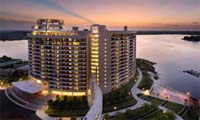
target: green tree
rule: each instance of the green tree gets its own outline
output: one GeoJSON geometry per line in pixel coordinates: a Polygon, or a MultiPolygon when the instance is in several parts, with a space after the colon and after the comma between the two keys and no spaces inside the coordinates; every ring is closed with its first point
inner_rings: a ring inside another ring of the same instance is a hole
{"type": "Polygon", "coordinates": [[[51,98],[48,102],[48,107],[52,107],[53,105],[53,100],[51,98]]]}
{"type": "Polygon", "coordinates": [[[56,95],[56,101],[59,101],[60,99],[59,95],[56,95]]]}
{"type": "Polygon", "coordinates": [[[67,102],[68,99],[67,96],[64,96],[64,102],[67,102]]]}

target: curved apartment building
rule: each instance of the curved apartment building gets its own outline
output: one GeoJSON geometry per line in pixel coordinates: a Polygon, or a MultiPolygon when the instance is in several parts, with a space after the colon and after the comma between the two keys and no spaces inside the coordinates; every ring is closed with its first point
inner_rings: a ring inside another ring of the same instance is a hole
{"type": "Polygon", "coordinates": [[[135,33],[125,29],[122,31],[111,31],[107,30],[106,26],[96,24],[91,26],[91,30],[89,31],[87,30],[79,31],[77,27],[74,27],[73,30],[67,31],[64,27],[64,23],[62,20],[52,19],[39,19],[36,23],[31,34],[29,35],[30,39],[28,43],[29,53],[29,77],[34,80],[47,86],[49,93],[57,94],[62,95],[70,95],[79,96],[86,95],[90,88],[90,77],[94,75],[97,83],[100,87],[103,93],[107,93],[124,85],[134,76],[136,69],[136,42],[135,33]]]}
{"type": "Polygon", "coordinates": [[[28,43],[29,53],[29,75],[32,80],[36,80],[43,83],[48,86],[49,92],[54,94],[73,95],[77,96],[82,95],[86,95],[88,79],[87,64],[87,39],[88,33],[84,31],[78,31],[78,29],[73,30],[69,31],[64,30],[64,24],[62,20],[52,19],[39,19],[34,26],[32,34],[29,35],[31,38],[28,43]]]}

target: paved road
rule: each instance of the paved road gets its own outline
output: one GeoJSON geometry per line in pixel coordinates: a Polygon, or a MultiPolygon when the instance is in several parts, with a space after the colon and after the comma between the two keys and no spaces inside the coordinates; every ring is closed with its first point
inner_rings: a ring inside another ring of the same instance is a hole
{"type": "Polygon", "coordinates": [[[6,96],[4,92],[4,90],[0,90],[0,120],[40,120],[40,118],[39,118],[35,115],[35,111],[28,110],[17,105],[10,101],[6,96]]]}

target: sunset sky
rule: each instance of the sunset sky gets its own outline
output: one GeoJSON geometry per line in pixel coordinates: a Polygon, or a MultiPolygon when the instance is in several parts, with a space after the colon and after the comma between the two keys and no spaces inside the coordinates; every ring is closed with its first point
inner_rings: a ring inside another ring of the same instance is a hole
{"type": "Polygon", "coordinates": [[[23,30],[25,29],[30,30],[36,19],[43,18],[55,18],[64,19],[65,23],[67,27],[74,26],[79,26],[83,28],[87,28],[94,23],[103,24],[107,25],[110,29],[118,29],[125,25],[129,26],[130,29],[141,30],[155,29],[172,30],[200,30],[200,0],[1,0],[0,7],[0,30],[23,30]]]}

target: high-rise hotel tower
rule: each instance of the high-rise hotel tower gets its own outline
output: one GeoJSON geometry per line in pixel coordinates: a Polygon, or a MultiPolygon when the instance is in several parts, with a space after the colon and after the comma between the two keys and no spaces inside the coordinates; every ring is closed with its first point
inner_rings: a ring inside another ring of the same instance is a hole
{"type": "Polygon", "coordinates": [[[90,45],[90,63],[89,61],[90,67],[90,73],[92,73],[96,74],[96,79],[97,84],[99,84],[103,93],[107,93],[115,89],[117,89],[121,87],[127,83],[134,76],[136,69],[136,38],[134,32],[128,31],[127,30],[127,26],[125,26],[123,31],[111,31],[107,30],[106,26],[102,25],[98,25],[96,24],[91,26],[89,45],[90,45]]]}
{"type": "Polygon", "coordinates": [[[135,33],[127,30],[126,26],[123,31],[111,31],[107,30],[106,26],[96,24],[91,26],[91,31],[87,30],[79,31],[77,26],[70,30],[65,30],[63,21],[56,19],[39,19],[36,23],[31,34],[29,35],[30,39],[28,43],[29,49],[29,75],[30,79],[42,84],[48,88],[49,93],[63,95],[70,95],[78,96],[87,95],[90,88],[90,79],[92,75],[95,75],[96,82],[100,87],[103,93],[107,93],[113,90],[121,87],[126,84],[135,73],[136,69],[136,42],[135,33]]]}

